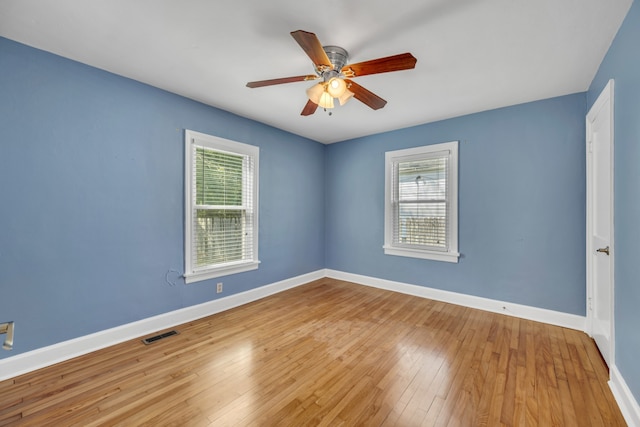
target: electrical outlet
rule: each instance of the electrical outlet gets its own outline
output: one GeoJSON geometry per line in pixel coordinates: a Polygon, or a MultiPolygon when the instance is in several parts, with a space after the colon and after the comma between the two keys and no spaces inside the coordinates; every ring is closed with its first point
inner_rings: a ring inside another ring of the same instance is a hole
{"type": "Polygon", "coordinates": [[[217,284],[217,288],[216,292],[218,293],[222,293],[223,291],[223,284],[224,283],[220,282],[218,283],[217,284]]]}

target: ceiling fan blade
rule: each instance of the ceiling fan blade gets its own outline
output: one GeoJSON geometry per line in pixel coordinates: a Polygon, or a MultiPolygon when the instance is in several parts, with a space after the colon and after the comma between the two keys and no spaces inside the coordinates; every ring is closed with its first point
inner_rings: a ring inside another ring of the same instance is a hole
{"type": "Polygon", "coordinates": [[[354,97],[365,104],[371,108],[375,110],[382,108],[386,105],[387,101],[383,99],[361,86],[349,79],[345,79],[345,81],[349,90],[354,93],[354,97]]]}
{"type": "Polygon", "coordinates": [[[308,100],[307,104],[306,104],[301,113],[302,116],[308,116],[314,114],[318,106],[317,104],[310,100],[308,100]]]}
{"type": "Polygon", "coordinates": [[[348,77],[357,77],[365,75],[375,74],[410,69],[414,69],[417,59],[410,53],[405,53],[403,54],[395,55],[354,64],[349,64],[344,66],[341,71],[348,77]]]}
{"type": "Polygon", "coordinates": [[[292,36],[305,52],[316,66],[316,68],[320,68],[327,67],[331,69],[332,65],[317,36],[314,33],[298,30],[291,32],[292,36]]]}
{"type": "Polygon", "coordinates": [[[288,83],[303,81],[315,80],[319,78],[317,75],[303,75],[301,76],[297,76],[282,78],[250,82],[245,85],[250,88],[254,88],[267,86],[288,83]]]}

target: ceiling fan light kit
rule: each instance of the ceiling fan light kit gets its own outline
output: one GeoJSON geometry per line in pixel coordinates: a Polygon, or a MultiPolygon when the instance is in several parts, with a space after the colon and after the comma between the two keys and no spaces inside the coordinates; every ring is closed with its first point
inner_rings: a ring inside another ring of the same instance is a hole
{"type": "Polygon", "coordinates": [[[318,83],[308,88],[306,92],[309,100],[310,100],[319,106],[326,109],[330,108],[334,108],[334,100],[337,99],[342,107],[354,94],[348,90],[347,85],[342,78],[334,77],[327,82],[318,83]]]}
{"type": "Polygon", "coordinates": [[[302,81],[322,79],[322,82],[318,83],[307,89],[306,93],[309,100],[302,111],[301,115],[305,116],[313,114],[319,106],[325,109],[330,109],[335,107],[334,99],[338,100],[341,106],[354,97],[374,110],[384,107],[386,101],[349,79],[365,75],[404,70],[414,68],[417,61],[410,53],[406,53],[367,61],[355,64],[345,65],[348,60],[348,54],[346,50],[338,46],[322,46],[315,34],[301,30],[291,32],[292,36],[313,62],[316,75],[308,75],[257,81],[247,83],[247,87],[252,88],[302,81]]]}

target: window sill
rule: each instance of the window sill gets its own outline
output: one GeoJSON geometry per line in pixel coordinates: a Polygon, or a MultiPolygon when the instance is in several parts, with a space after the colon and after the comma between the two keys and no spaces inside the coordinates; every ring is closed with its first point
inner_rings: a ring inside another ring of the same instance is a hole
{"type": "Polygon", "coordinates": [[[457,263],[460,256],[459,252],[443,252],[424,250],[420,250],[390,246],[383,246],[385,255],[389,255],[400,256],[424,259],[457,263]]]}
{"type": "Polygon", "coordinates": [[[183,275],[186,284],[229,275],[249,271],[258,269],[260,261],[253,261],[237,264],[230,264],[216,268],[198,271],[191,273],[186,273],[183,275]]]}

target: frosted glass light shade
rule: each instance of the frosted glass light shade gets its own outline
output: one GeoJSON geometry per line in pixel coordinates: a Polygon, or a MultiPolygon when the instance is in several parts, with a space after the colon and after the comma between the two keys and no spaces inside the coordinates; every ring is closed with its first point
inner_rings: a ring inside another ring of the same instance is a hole
{"type": "Polygon", "coordinates": [[[317,103],[320,107],[325,108],[334,108],[334,101],[333,97],[327,92],[325,90],[321,95],[321,96],[318,103],[317,103]]]}
{"type": "Polygon", "coordinates": [[[329,80],[327,88],[328,93],[334,98],[340,98],[344,94],[347,89],[345,81],[343,79],[334,77],[329,80]]]}
{"type": "Polygon", "coordinates": [[[345,89],[344,93],[338,99],[341,106],[345,104],[348,101],[354,96],[354,93],[347,89],[345,89]]]}
{"type": "Polygon", "coordinates": [[[325,91],[325,88],[323,83],[318,83],[307,89],[306,93],[309,99],[310,100],[315,103],[319,105],[321,96],[322,96],[325,91]]]}

